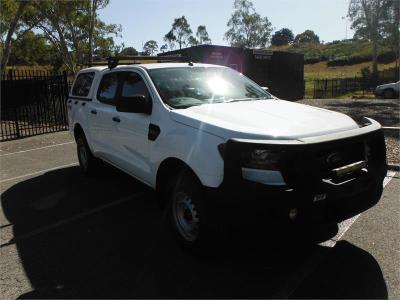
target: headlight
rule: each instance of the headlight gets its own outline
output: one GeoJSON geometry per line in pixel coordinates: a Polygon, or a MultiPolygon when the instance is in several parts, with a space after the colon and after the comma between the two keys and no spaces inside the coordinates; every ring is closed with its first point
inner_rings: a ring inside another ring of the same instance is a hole
{"type": "Polygon", "coordinates": [[[241,161],[242,167],[247,168],[254,169],[275,170],[279,170],[279,166],[280,154],[275,151],[259,149],[256,149],[251,151],[242,153],[241,157],[241,161]]]}

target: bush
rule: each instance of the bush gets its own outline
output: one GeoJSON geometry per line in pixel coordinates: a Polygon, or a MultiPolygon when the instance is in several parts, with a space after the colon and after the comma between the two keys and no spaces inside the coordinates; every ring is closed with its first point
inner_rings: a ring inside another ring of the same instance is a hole
{"type": "Polygon", "coordinates": [[[340,66],[357,64],[370,61],[372,59],[371,58],[368,54],[367,56],[363,55],[358,55],[360,56],[353,56],[334,58],[336,59],[331,60],[328,62],[328,66],[332,67],[335,66],[340,66]]]}
{"type": "Polygon", "coordinates": [[[370,78],[371,76],[371,72],[369,67],[367,65],[365,68],[364,66],[361,70],[361,74],[363,78],[370,78]]]}
{"type": "Polygon", "coordinates": [[[312,57],[314,58],[309,58],[304,60],[304,64],[312,64],[317,63],[321,61],[320,57],[312,57]]]}
{"type": "Polygon", "coordinates": [[[378,63],[381,63],[386,64],[395,61],[396,59],[397,58],[395,53],[391,51],[390,52],[386,52],[379,55],[378,55],[377,59],[378,63]]]}
{"type": "MultiPolygon", "coordinates": [[[[332,67],[335,66],[351,65],[371,61],[371,55],[365,54],[361,54],[363,55],[359,55],[340,57],[333,59],[328,62],[328,66],[332,67]]],[[[378,63],[389,63],[395,61],[396,57],[396,55],[392,52],[386,52],[379,55],[378,55],[377,59],[378,63]]]]}

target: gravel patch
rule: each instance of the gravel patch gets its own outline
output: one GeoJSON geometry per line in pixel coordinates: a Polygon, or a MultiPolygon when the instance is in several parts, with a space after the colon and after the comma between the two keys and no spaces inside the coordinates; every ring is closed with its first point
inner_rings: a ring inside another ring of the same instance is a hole
{"type": "Polygon", "coordinates": [[[393,127],[400,127],[400,99],[308,99],[296,102],[328,109],[346,114],[354,118],[369,117],[376,120],[384,126],[393,127]]]}
{"type": "Polygon", "coordinates": [[[388,163],[398,165],[400,165],[400,141],[398,137],[385,137],[385,139],[387,150],[387,159],[388,163]]]}
{"type": "MultiPolygon", "coordinates": [[[[348,115],[354,118],[369,117],[379,122],[382,126],[389,127],[400,127],[400,99],[304,99],[296,102],[327,109],[343,113],[348,115]]],[[[400,165],[400,138],[399,131],[385,131],[385,138],[387,150],[387,157],[388,163],[393,164],[400,165]]]]}

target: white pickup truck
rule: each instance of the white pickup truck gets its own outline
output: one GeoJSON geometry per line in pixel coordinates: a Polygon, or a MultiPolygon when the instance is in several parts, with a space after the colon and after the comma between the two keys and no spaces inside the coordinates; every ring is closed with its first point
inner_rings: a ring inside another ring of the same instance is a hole
{"type": "Polygon", "coordinates": [[[260,218],[268,226],[284,226],[295,227],[301,224],[317,224],[341,221],[369,208],[381,198],[383,178],[386,174],[386,152],[384,139],[380,124],[368,118],[356,121],[344,114],[278,99],[237,71],[221,66],[192,63],[158,63],[152,64],[86,68],[80,71],[70,92],[68,102],[70,130],[76,141],[80,166],[85,173],[92,173],[97,167],[100,159],[122,170],[157,191],[169,216],[173,231],[183,244],[193,249],[199,249],[222,232],[221,228],[243,222],[248,218],[260,218]]]}

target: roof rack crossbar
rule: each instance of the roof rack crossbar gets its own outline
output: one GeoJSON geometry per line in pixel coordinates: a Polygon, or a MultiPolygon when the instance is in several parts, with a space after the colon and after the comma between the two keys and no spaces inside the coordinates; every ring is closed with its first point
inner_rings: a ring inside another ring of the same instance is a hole
{"type": "Polygon", "coordinates": [[[111,56],[107,58],[107,64],[110,69],[114,68],[120,64],[136,64],[140,63],[137,61],[147,61],[168,62],[186,62],[188,61],[187,57],[181,56],[111,56]],[[124,61],[123,63],[120,61],[124,61]]]}

